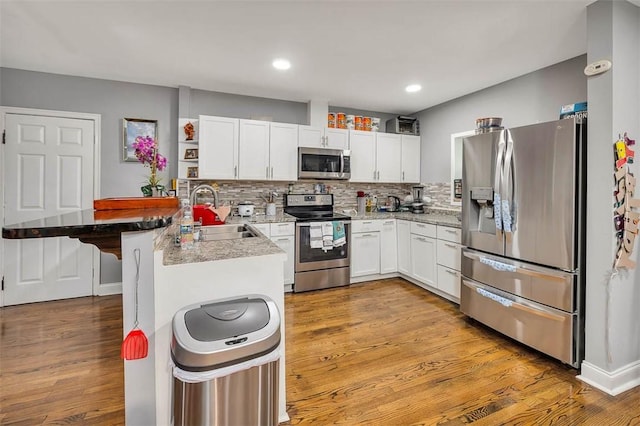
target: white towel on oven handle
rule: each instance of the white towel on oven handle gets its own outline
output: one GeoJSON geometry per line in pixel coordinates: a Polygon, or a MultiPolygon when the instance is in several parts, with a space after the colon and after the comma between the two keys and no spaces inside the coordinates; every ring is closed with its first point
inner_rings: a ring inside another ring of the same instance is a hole
{"type": "Polygon", "coordinates": [[[323,248],[322,222],[316,222],[310,224],[310,248],[323,248]]]}
{"type": "Polygon", "coordinates": [[[323,247],[322,247],[324,251],[332,250],[334,246],[333,243],[333,226],[332,222],[321,222],[322,232],[322,237],[323,247]]]}

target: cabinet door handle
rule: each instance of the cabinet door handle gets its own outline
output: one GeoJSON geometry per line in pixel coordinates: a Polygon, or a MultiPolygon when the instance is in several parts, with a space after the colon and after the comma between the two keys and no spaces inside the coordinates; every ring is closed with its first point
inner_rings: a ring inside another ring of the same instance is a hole
{"type": "Polygon", "coordinates": [[[266,177],[268,180],[269,176],[269,168],[267,165],[266,170],[266,177]]]}
{"type": "Polygon", "coordinates": [[[234,166],[234,177],[237,177],[237,166],[234,166]]]}
{"type": "Polygon", "coordinates": [[[390,225],[394,224],[394,221],[392,220],[387,221],[383,222],[384,225],[390,225]]]}
{"type": "Polygon", "coordinates": [[[370,224],[373,222],[369,221],[363,221],[362,224],[370,224]]]}
{"type": "Polygon", "coordinates": [[[373,174],[373,179],[376,180],[376,172],[374,169],[373,174]]]}
{"type": "Polygon", "coordinates": [[[445,246],[452,248],[456,248],[458,247],[454,244],[448,243],[444,243],[445,246]]]}
{"type": "Polygon", "coordinates": [[[270,176],[272,180],[273,178],[273,167],[271,167],[270,171],[271,170],[270,176]]]}
{"type": "Polygon", "coordinates": [[[286,238],[279,238],[274,241],[288,241],[288,239],[286,238]]]}
{"type": "Polygon", "coordinates": [[[445,230],[444,228],[445,232],[455,234],[457,234],[457,230],[454,230],[445,228],[445,230]]]}
{"type": "Polygon", "coordinates": [[[445,270],[446,272],[457,277],[459,276],[457,272],[452,270],[446,269],[445,270]]]}
{"type": "Polygon", "coordinates": [[[403,170],[402,175],[402,179],[404,182],[405,178],[405,173],[403,170]]]}

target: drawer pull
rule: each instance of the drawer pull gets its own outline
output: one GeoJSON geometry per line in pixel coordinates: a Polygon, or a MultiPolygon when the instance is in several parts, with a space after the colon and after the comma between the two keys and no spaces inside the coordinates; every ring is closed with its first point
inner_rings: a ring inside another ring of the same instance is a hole
{"type": "Polygon", "coordinates": [[[457,277],[459,276],[458,273],[458,272],[452,270],[446,269],[445,271],[448,273],[457,277]]]}
{"type": "Polygon", "coordinates": [[[456,248],[458,247],[454,244],[448,243],[444,243],[445,246],[451,248],[456,248]]]}
{"type": "Polygon", "coordinates": [[[445,232],[451,233],[453,234],[457,234],[458,231],[456,230],[449,229],[445,228],[445,230],[444,228],[445,232]]]}
{"type": "Polygon", "coordinates": [[[476,288],[477,293],[484,297],[488,298],[497,302],[506,307],[511,307],[513,303],[512,301],[508,299],[494,294],[481,288],[476,288]]]}
{"type": "Polygon", "coordinates": [[[516,272],[517,268],[513,265],[511,265],[483,257],[480,257],[480,263],[484,264],[488,266],[489,266],[495,270],[502,272],[516,272]]]}

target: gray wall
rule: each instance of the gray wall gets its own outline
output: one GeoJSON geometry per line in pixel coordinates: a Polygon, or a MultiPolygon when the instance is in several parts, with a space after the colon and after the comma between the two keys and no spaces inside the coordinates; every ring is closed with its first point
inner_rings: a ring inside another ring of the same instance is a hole
{"type": "Polygon", "coordinates": [[[586,54],[573,59],[548,67],[497,85],[413,114],[419,118],[421,133],[421,182],[450,182],[450,138],[451,134],[475,129],[475,119],[482,117],[503,117],[503,126],[512,127],[558,119],[560,106],[587,100],[587,81],[583,71],[586,64],[586,54]]]}

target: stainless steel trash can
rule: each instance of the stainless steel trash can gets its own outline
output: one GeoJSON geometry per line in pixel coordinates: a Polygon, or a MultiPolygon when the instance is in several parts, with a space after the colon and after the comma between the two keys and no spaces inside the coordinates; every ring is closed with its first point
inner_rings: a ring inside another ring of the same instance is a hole
{"type": "Polygon", "coordinates": [[[171,348],[172,359],[175,365],[173,383],[173,425],[278,425],[279,368],[280,316],[275,302],[264,295],[250,295],[183,307],[174,315],[171,348]]]}

